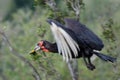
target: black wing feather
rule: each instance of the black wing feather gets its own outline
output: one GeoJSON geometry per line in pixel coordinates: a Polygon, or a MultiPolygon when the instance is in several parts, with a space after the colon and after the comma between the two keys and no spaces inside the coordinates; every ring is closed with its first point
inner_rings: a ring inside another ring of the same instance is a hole
{"type": "Polygon", "coordinates": [[[103,43],[100,38],[96,35],[84,25],[79,22],[79,21],[72,19],[65,19],[66,27],[71,30],[75,33],[79,41],[79,44],[82,46],[87,47],[87,46],[93,49],[97,50],[101,50],[103,47],[104,46],[103,43]]]}

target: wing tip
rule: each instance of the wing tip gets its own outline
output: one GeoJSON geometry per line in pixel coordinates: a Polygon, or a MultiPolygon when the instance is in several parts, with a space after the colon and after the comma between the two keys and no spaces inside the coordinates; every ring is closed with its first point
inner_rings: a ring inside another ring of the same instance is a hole
{"type": "Polygon", "coordinates": [[[51,19],[47,19],[46,21],[51,25],[52,25],[53,20],[51,19]]]}

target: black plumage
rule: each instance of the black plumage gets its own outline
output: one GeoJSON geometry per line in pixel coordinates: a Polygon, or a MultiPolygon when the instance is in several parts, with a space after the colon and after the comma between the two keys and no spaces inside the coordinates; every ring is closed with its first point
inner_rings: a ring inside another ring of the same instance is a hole
{"type": "Polygon", "coordinates": [[[41,50],[42,50],[46,49],[50,51],[50,52],[57,53],[61,54],[66,60],[77,58],[83,57],[84,60],[87,67],[91,70],[95,69],[95,66],[92,64],[90,59],[93,54],[94,54],[100,58],[105,61],[115,62],[116,60],[116,58],[110,57],[106,55],[102,54],[99,52],[104,46],[102,40],[90,30],[84,25],[79,22],[79,21],[72,19],[66,19],[64,20],[66,25],[65,26],[54,20],[50,19],[46,21],[51,25],[51,29],[55,38],[56,42],[57,43],[51,43],[45,40],[42,40],[42,44],[38,44],[41,48],[41,50]],[[44,45],[44,48],[42,48],[43,47],[44,45]],[[77,54],[76,52],[77,49],[77,54]]]}
{"type": "Polygon", "coordinates": [[[80,42],[81,46],[83,44],[85,47],[87,44],[87,47],[97,50],[101,50],[103,47],[104,46],[103,43],[100,38],[99,38],[90,30],[84,25],[77,21],[78,20],[69,19],[65,19],[66,27],[74,32],[75,32],[76,35],[79,41],[77,42],[80,42]]]}

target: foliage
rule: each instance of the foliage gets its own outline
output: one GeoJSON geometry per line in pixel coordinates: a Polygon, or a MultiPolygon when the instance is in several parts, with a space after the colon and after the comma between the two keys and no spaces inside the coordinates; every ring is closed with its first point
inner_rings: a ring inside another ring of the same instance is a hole
{"type": "MultiPolygon", "coordinates": [[[[30,3],[33,3],[35,8],[33,11],[30,6],[19,8],[15,12],[10,15],[12,18],[3,22],[0,22],[0,29],[2,28],[6,34],[12,44],[12,45],[16,50],[18,52],[31,62],[35,67],[38,71],[43,80],[71,80],[71,77],[66,64],[63,61],[61,56],[57,54],[47,53],[45,53],[45,56],[42,52],[37,56],[33,58],[29,55],[29,51],[31,51],[39,40],[44,39],[51,41],[53,41],[53,38],[50,31],[49,26],[46,22],[47,17],[48,18],[52,18],[55,16],[52,10],[46,5],[45,4],[44,0],[35,0],[34,3],[32,2],[34,1],[30,0],[30,3]]],[[[96,64],[96,69],[93,71],[89,71],[85,66],[82,61],[84,61],[82,59],[78,59],[79,68],[78,73],[79,71],[79,80],[116,80],[120,79],[119,74],[120,76],[120,54],[119,56],[120,48],[120,36],[119,38],[120,32],[120,24],[119,22],[120,18],[119,13],[120,15],[120,9],[119,11],[120,5],[119,6],[120,2],[119,0],[104,0],[106,1],[98,0],[83,0],[84,5],[84,9],[80,12],[80,21],[85,24],[102,39],[105,45],[105,48],[101,52],[106,54],[109,55],[116,57],[118,62],[114,64],[104,62],[97,58],[94,61],[95,66],[96,64]]],[[[34,80],[34,78],[32,75],[32,71],[27,65],[11,54],[11,53],[7,47],[7,45],[3,40],[1,35],[0,37],[0,80],[4,79],[5,78],[9,80],[34,80]]],[[[74,11],[70,10],[70,6],[65,4],[64,0],[55,0],[57,5],[57,7],[59,7],[58,11],[56,13],[62,21],[64,17],[71,17],[75,16],[74,11]]],[[[24,5],[28,5],[26,2],[24,5]]]]}

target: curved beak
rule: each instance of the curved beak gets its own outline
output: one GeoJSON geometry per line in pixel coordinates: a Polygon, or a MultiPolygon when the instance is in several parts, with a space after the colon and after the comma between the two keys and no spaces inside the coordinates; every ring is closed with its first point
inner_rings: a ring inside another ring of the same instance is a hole
{"type": "Polygon", "coordinates": [[[40,46],[37,45],[34,49],[34,51],[36,51],[40,50],[40,46]]]}
{"type": "Polygon", "coordinates": [[[38,50],[40,50],[40,46],[36,45],[38,46],[35,46],[34,50],[30,51],[30,55],[31,54],[35,55],[38,50]]]}

